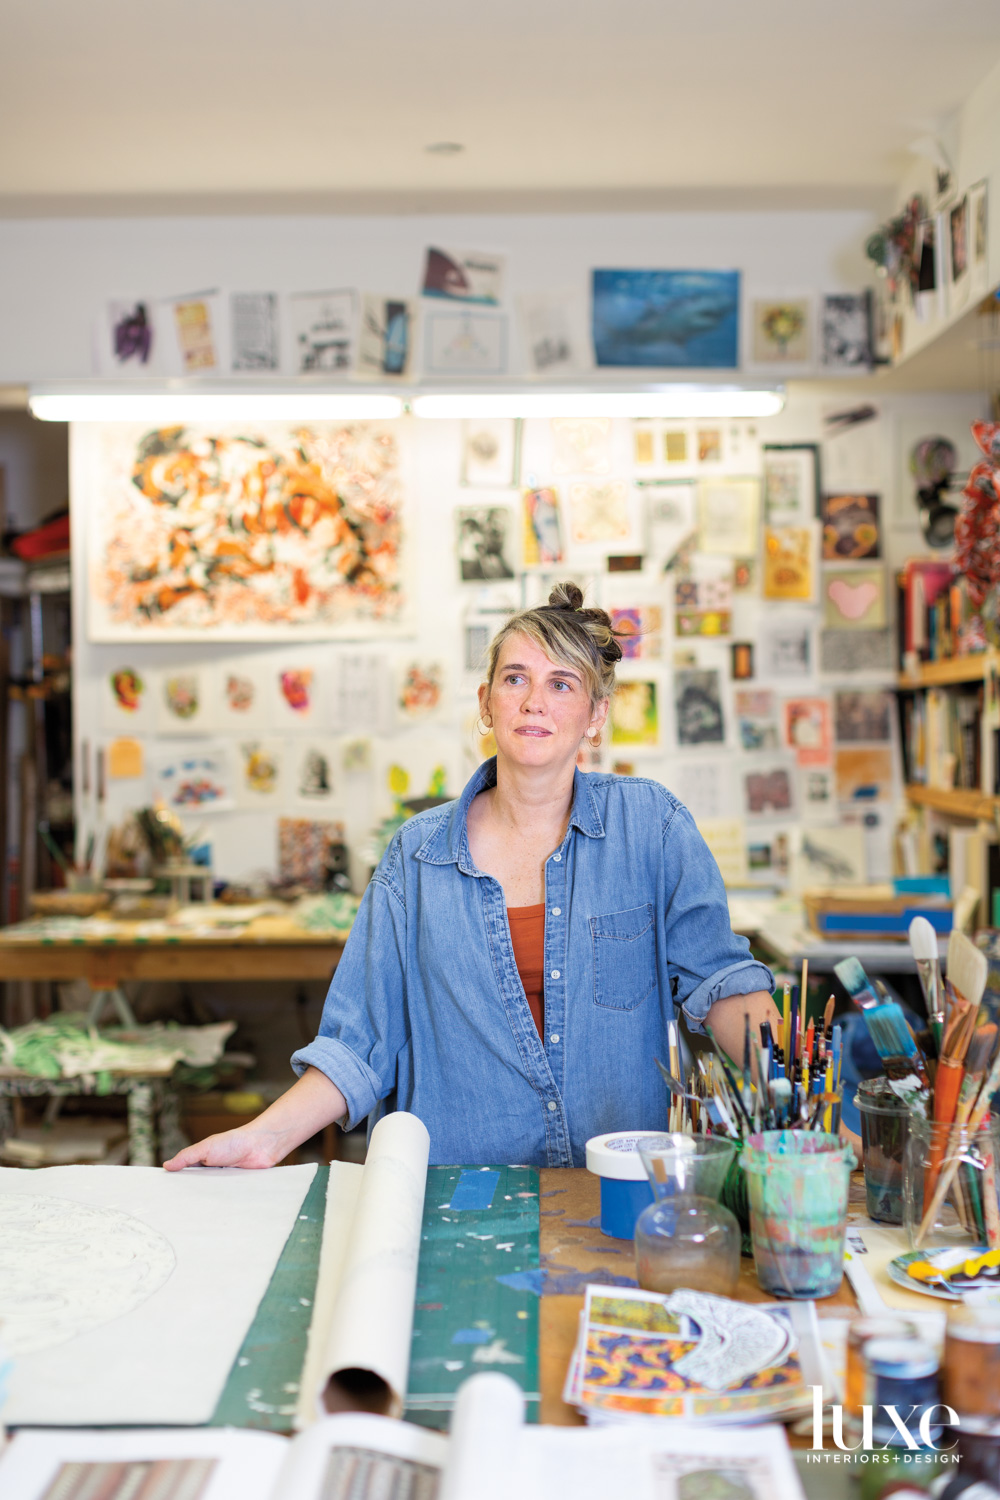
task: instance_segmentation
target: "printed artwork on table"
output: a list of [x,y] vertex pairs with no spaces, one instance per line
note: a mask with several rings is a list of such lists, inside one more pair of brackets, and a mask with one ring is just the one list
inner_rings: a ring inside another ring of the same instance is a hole
[[460,579],[464,582],[480,582],[512,579],[515,575],[513,511],[503,506],[459,507],[455,512],[457,535],[456,546]]
[[400,670],[397,703],[399,714],[404,722],[413,722],[427,718],[439,711],[442,705],[444,686],[444,668],[441,662],[410,661],[402,666]]
[[559,475],[579,475],[584,474],[605,475],[611,472],[611,446],[612,422],[610,418],[578,418],[567,417],[551,419],[552,453],[552,472]]
[[558,494],[554,487],[528,488],[522,492],[524,525],[523,556],[525,567],[544,567],[563,562],[563,546]]
[[225,747],[205,747],[177,749],[150,757],[154,801],[161,801],[172,812],[197,814],[226,811],[234,806],[234,791],[231,759]]
[[774,527],[801,526],[810,523],[816,516],[819,497],[819,445],[765,445],[762,449],[764,504],[764,518],[767,525]]
[[754,647],[752,642],[733,642],[730,647],[731,655],[731,677],[736,681],[740,681],[752,679],[754,675]]
[[768,600],[808,602],[815,598],[815,530],[813,524],[804,527],[764,528],[763,563],[763,597]]
[[241,771],[240,792],[241,805],[255,805],[259,802],[276,799],[281,786],[282,768],[285,746],[281,740],[254,740],[240,743],[239,750]]
[[592,310],[595,359],[599,367],[737,368],[738,342],[740,279],[739,271],[597,269],[592,272]]
[[331,802],[335,791],[335,776],[334,771],[335,747],[330,741],[308,740],[297,744],[293,748],[293,783],[295,795],[299,800],[311,803]]
[[873,494],[848,495],[824,495],[821,504],[822,536],[822,556],[825,561],[852,561],[880,557],[879,495]]
[[278,856],[279,882],[283,885],[303,886],[317,891],[325,886],[331,866],[335,863],[334,846],[344,842],[345,832],[343,823],[336,821],[319,821],[307,819],[282,817],[278,822]]
[[792,768],[788,764],[763,763],[758,766],[745,768],[742,775],[745,815],[753,818],[786,817],[794,812],[794,785]]
[[760,625],[758,641],[760,663],[759,676],[766,678],[800,677],[809,675],[811,668],[810,622],[766,616]]
[[518,484],[519,455],[521,428],[519,420],[511,418],[486,418],[464,421],[462,425],[462,447],[461,484],[474,487],[509,488]]
[[891,716],[895,701],[893,693],[883,690],[842,690],[835,693],[835,737],[839,743],[860,742],[889,742],[891,734]]
[[622,659],[659,658],[662,653],[662,609],[656,605],[637,605],[610,609],[613,632],[622,651]]
[[734,557],[753,555],[757,551],[760,508],[760,481],[754,478],[738,479],[701,479],[698,486],[699,549],[705,553]]
[[658,697],[659,685],[655,679],[626,679],[618,682],[611,706],[611,746],[654,749],[660,744],[660,727]]
[[881,567],[840,571],[825,570],[822,583],[823,619],[826,628],[837,630],[863,630],[886,626],[885,573]]
[[839,801],[870,802],[888,800],[892,794],[892,757],[890,748],[839,748],[835,751],[834,762],[837,796]]
[[848,631],[840,629],[822,629],[819,635],[819,662],[821,674],[840,675],[851,673],[890,670],[893,666],[893,649],[892,632],[887,628],[877,629],[860,629]]
[[580,481],[569,485],[570,534],[574,545],[603,547],[618,550],[636,541],[630,512],[628,486],[622,481],[610,481],[598,484]]
[[811,356],[810,337],[810,301],[806,298],[789,298],[785,299],[758,299],[753,302],[752,335],[752,361],[759,363],[794,363],[808,362]]
[[798,766],[815,766],[829,763],[832,750],[831,712],[829,700],[823,697],[811,696],[786,699],[783,706],[784,734],[785,744],[795,753]]
[[725,740],[725,727],[722,700],[721,674],[717,668],[678,669],[674,673],[674,704],[677,742],[679,747],[703,744],[722,744]]
[[390,424],[254,424],[253,428],[183,427],[152,429],[117,423],[88,428],[89,480],[79,496],[90,518],[88,607],[90,639],[212,639],[325,638],[359,631],[400,630],[404,605],[400,515],[402,503],[398,433]]
[[779,730],[775,693],[766,689],[738,690],[733,694],[739,740],[743,749],[749,751],[779,749]]

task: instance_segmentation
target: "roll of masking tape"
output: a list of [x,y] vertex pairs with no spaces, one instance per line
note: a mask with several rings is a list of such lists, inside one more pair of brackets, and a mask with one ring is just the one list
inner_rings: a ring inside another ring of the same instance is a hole
[[636,1144],[645,1137],[661,1133],[654,1131],[630,1131],[594,1137],[586,1143],[586,1167],[599,1177],[601,1185],[600,1229],[609,1237],[633,1240],[636,1220],[641,1212],[653,1202],[653,1195]]

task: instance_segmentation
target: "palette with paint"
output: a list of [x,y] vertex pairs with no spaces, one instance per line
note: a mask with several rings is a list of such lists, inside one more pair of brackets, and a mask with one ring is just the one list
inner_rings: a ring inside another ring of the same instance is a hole
[[1000,1249],[990,1249],[985,1246],[942,1247],[929,1254],[917,1249],[894,1258],[887,1267],[888,1276],[898,1285],[911,1291],[948,1300],[961,1301],[966,1294],[973,1291],[1000,1291]]

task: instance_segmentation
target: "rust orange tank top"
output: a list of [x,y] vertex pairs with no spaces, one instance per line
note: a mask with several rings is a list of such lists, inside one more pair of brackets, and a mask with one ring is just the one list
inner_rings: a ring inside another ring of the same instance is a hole
[[507,909],[515,961],[530,1010],[540,1037],[544,1040],[544,944],[545,902],[536,905]]

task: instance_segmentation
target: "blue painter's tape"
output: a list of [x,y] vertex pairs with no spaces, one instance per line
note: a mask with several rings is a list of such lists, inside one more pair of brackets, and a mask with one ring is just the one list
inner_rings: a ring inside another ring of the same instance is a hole
[[479,1345],[488,1344],[495,1336],[495,1329],[467,1328],[458,1330],[452,1335],[451,1344]]
[[456,1187],[453,1192],[449,1208],[454,1211],[484,1211],[490,1209],[499,1180],[500,1172],[495,1170],[483,1171],[467,1170],[461,1172]]

